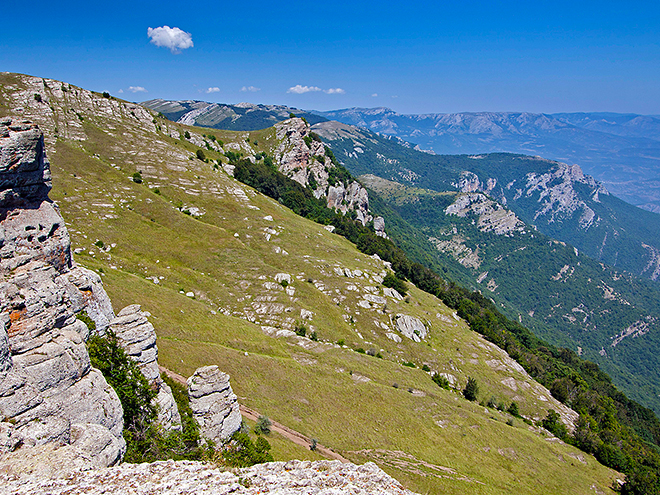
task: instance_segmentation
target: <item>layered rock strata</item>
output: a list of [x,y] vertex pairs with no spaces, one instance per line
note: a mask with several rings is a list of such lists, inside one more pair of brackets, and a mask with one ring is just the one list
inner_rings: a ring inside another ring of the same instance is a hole
[[47,198],[51,185],[50,168],[44,149],[43,135],[35,124],[5,118],[0,121],[0,453],[14,450],[21,446],[37,446],[52,442],[69,445],[95,465],[107,466],[119,462],[126,448],[122,437],[123,411],[118,397],[98,370],[92,368],[85,345],[88,327],[76,318],[76,313],[87,309],[102,329],[114,316],[107,296],[97,275],[74,264],[71,256],[69,235],[57,207]]
[[198,368],[195,372],[187,381],[191,407],[194,416],[200,427],[200,432],[202,436],[216,442],[224,441],[240,428],[242,420],[236,396],[233,392],[229,380],[229,375],[220,371],[218,367],[214,365]]
[[158,406],[158,422],[166,429],[181,430],[181,418],[170,388],[161,378],[157,360],[158,352],[155,329],[148,319],[149,313],[140,310],[140,305],[135,304],[123,308],[110,324],[110,329],[116,336],[120,344],[124,349],[129,357],[136,362],[143,375],[158,392],[154,400]]

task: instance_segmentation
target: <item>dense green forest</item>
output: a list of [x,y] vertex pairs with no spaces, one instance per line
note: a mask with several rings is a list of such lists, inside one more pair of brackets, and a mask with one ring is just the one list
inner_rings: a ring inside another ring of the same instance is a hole
[[253,164],[248,159],[234,161],[236,178],[284,204],[297,213],[320,223],[334,225],[337,233],[354,243],[361,252],[371,255],[376,254],[391,263],[397,277],[411,282],[421,289],[437,296],[469,323],[471,328],[502,348],[537,380],[550,389],[553,396],[581,414],[574,431],[571,435],[556,422],[553,410],[542,423],[559,437],[585,451],[593,454],[604,464],[625,473],[627,477],[621,491],[627,494],[660,494],[660,421],[652,411],[630,400],[613,385],[609,376],[594,363],[582,359],[569,349],[555,347],[540,339],[520,324],[505,317],[490,300],[478,292],[468,290],[440,275],[421,263],[412,261],[404,251],[390,240],[376,236],[373,229],[326,207],[325,201],[314,198],[311,190],[281,174],[269,160],[260,160]]

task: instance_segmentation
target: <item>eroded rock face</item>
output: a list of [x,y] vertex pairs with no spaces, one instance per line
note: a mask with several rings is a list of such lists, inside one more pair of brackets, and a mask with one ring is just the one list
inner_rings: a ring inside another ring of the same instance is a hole
[[[308,124],[300,118],[293,118],[276,124],[277,138],[281,143],[275,153],[276,161],[281,172],[304,186],[313,186],[315,197],[327,197],[327,206],[338,210],[345,214],[349,211],[355,211],[360,222],[364,225],[374,219],[369,211],[368,194],[366,189],[357,181],[345,184],[330,177],[330,170],[335,167],[330,158],[326,156],[325,147],[322,142],[311,139],[311,130]],[[384,234],[384,220],[380,217],[380,230],[375,230]]]
[[149,313],[140,310],[140,305],[135,304],[123,308],[110,324],[110,329],[116,336],[129,357],[135,361],[145,377],[159,391],[155,399],[159,408],[158,421],[165,429],[181,430],[181,418],[170,388],[161,378],[157,360],[158,354],[155,329],[148,319]]
[[201,435],[215,442],[219,442],[227,439],[240,428],[242,420],[236,395],[232,391],[228,375],[219,370],[216,365],[198,368],[195,372],[187,381],[191,407],[194,416],[200,426]]
[[47,196],[51,186],[49,164],[45,154],[43,136],[38,127],[28,122],[3,119],[0,123],[0,420],[7,418],[12,421],[0,423],[0,453],[14,450],[21,445],[36,446],[54,442],[69,445],[95,465],[106,466],[119,462],[125,450],[122,407],[117,396],[98,370],[92,369],[85,344],[88,333],[87,325],[76,319],[76,313],[93,305],[99,308],[98,315],[110,316],[113,310],[97,275],[75,265],[71,257],[69,236],[59,211]]

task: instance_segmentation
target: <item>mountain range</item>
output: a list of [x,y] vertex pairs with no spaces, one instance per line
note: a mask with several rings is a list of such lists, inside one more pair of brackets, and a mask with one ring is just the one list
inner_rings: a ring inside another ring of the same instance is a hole
[[656,212],[660,209],[660,117],[633,114],[587,113],[542,114],[519,112],[492,112],[437,114],[400,114],[388,108],[355,108],[317,113],[329,119],[364,128],[383,134],[399,137],[435,154],[475,154],[497,152],[509,152],[537,156],[580,166],[584,171],[603,183],[614,194],[628,202]]

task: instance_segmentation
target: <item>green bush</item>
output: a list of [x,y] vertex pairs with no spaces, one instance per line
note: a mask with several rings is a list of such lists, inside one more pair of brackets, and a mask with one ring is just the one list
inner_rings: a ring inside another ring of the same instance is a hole
[[541,423],[543,427],[558,438],[566,440],[568,436],[568,432],[566,426],[561,422],[561,418],[559,414],[555,411],[549,408],[547,416],[543,419]]
[[442,376],[438,373],[434,373],[432,376],[432,380],[440,387],[444,389],[449,390],[451,387],[449,381],[443,376]]
[[199,148],[196,152],[196,155],[199,160],[204,161],[206,160],[206,157],[204,151],[200,149]]
[[466,386],[463,391],[463,394],[466,399],[472,401],[476,401],[478,396],[479,388],[476,379],[469,377]]
[[267,435],[270,434],[271,430],[272,423],[268,417],[264,415],[260,415],[258,419],[254,428],[254,432],[258,435],[263,434]]
[[392,288],[398,292],[403,297],[405,297],[407,293],[407,287],[404,281],[398,277],[394,274],[390,272],[386,276],[383,281],[383,284],[385,287]]
[[299,336],[305,337],[307,333],[307,329],[305,325],[300,323],[294,327],[294,332]]
[[520,414],[519,409],[517,404],[514,400],[510,405],[507,410],[508,413],[516,417],[520,417]]
[[110,98],[110,96],[109,92],[103,92],[102,95],[105,98]]
[[187,139],[190,139],[191,137],[190,132],[186,130],[184,133],[184,137]]
[[137,171],[132,176],[133,183],[134,182],[138,184],[141,184],[143,181],[142,177],[141,172]]
[[407,362],[405,361],[401,364],[404,366],[412,368],[416,368],[416,365],[412,362]]
[[256,442],[252,442],[248,434],[238,430],[232,437],[230,441],[224,444],[213,459],[219,464],[231,467],[248,467],[258,463],[272,462],[273,458],[270,452],[271,447],[268,441],[262,437],[257,438]]

